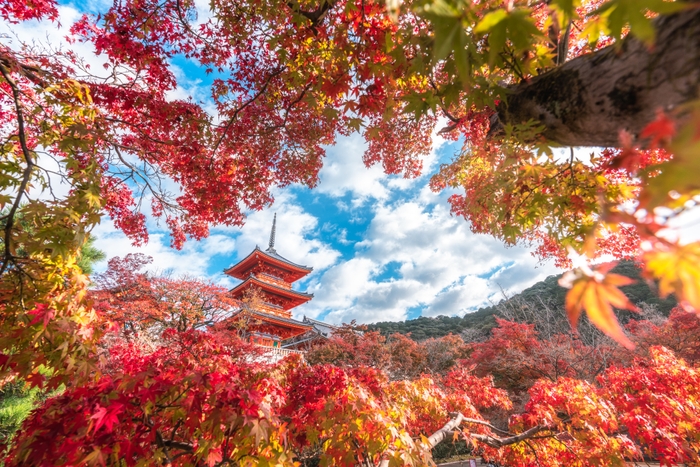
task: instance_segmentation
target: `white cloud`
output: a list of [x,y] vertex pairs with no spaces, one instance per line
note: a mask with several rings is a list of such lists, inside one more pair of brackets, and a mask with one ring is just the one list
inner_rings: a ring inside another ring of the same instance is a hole
[[493,288],[488,280],[473,276],[467,276],[462,282],[458,281],[452,284],[443,291],[439,292],[424,311],[422,316],[455,315],[461,315],[468,311],[475,304],[482,305],[486,299],[490,298],[493,293]]
[[[104,218],[102,223],[93,230],[93,234],[96,238],[95,246],[105,252],[107,259],[117,256],[122,257],[129,253],[142,253],[154,258],[153,266],[149,269],[156,271],[172,271],[176,276],[187,275],[203,277],[208,276],[207,272],[213,251],[218,251],[227,242],[223,242],[220,236],[212,236],[200,242],[187,242],[181,251],[176,250],[169,247],[169,239],[165,233],[151,233],[148,244],[140,247],[133,246],[131,241],[120,231],[116,230],[112,222]],[[95,266],[99,272],[106,267],[106,261]],[[222,251],[229,250],[233,247],[229,244]]]
[[208,0],[195,0],[194,2],[197,15],[197,19],[194,26],[198,26],[208,21],[213,15],[211,8],[211,2]]
[[[274,206],[267,210],[249,213],[245,224],[240,230],[240,234],[237,238],[237,249],[238,259],[242,259],[257,246],[264,250],[268,247],[273,217],[277,212],[277,225],[275,243],[275,249],[283,256],[293,262],[313,267],[316,273],[325,269],[336,263],[339,253],[329,245],[324,243],[317,238],[317,233],[320,229],[318,219],[305,211],[288,191],[280,191],[274,194],[276,199]],[[216,231],[224,231],[231,232],[231,229],[216,229]]]
[[318,192],[327,194],[333,197],[342,197],[350,193],[352,198],[351,207],[339,200],[338,205],[341,209],[351,210],[351,208],[360,206],[369,199],[385,201],[393,190],[404,191],[425,184],[426,174],[430,174],[435,168],[438,162],[437,150],[447,141],[436,133],[443,126],[438,124],[433,134],[433,150],[427,155],[423,157],[423,175],[416,179],[409,179],[398,176],[389,176],[384,173],[380,164],[367,168],[362,161],[362,156],[368,145],[360,134],[354,133],[348,137],[339,136],[336,145],[327,148],[327,156],[319,175],[321,181],[317,189]]
[[70,34],[70,27],[85,13],[97,13],[96,8],[106,8],[107,3],[101,1],[90,5],[89,11],[81,11],[72,5],[59,5],[57,8],[59,16],[56,22],[45,20],[38,21],[34,20],[12,24],[0,23],[0,36],[4,44],[15,50],[19,50],[23,44],[38,50],[42,50],[50,54],[57,51],[65,51],[69,50],[82,59],[84,64],[88,66],[91,74],[99,78],[106,78],[110,77],[110,72],[103,67],[104,63],[108,60],[106,56],[100,56],[96,55],[92,44],[80,42],[69,43],[66,39]]
[[320,180],[317,191],[335,197],[341,197],[350,192],[354,206],[360,205],[370,198],[381,200],[388,198],[389,191],[383,182],[387,177],[383,172],[381,167],[376,165],[370,168],[365,168],[362,158],[366,145],[361,136],[356,133],[349,137],[338,137],[337,145],[327,148],[327,154],[324,165],[319,174]]
[[[277,201],[271,210],[250,213],[244,227],[223,227],[213,228],[210,236],[200,241],[188,240],[180,251],[170,248],[170,239],[163,225],[158,225],[149,213],[145,213],[150,234],[148,244],[136,248],[122,232],[115,229],[113,222],[106,218],[92,232],[97,239],[95,246],[104,251],[108,258],[139,252],[154,257],[152,270],[171,271],[175,275],[191,275],[208,278],[225,286],[233,286],[237,281],[226,276],[221,271],[246,256],[257,246],[267,249],[272,223],[273,213],[277,211],[277,230],[275,248],[285,257],[295,263],[311,266],[315,269],[310,276],[312,283],[321,272],[337,262],[340,253],[317,238],[318,219],[307,213],[288,191],[276,194]],[[95,266],[98,272],[106,269],[106,260]]]
[[[414,198],[394,204],[379,204],[374,207],[372,220],[363,241],[356,244],[355,257],[330,268],[316,286],[317,294],[313,301],[305,306],[305,313],[314,316],[324,316],[327,321],[336,323],[345,322],[355,319],[359,322],[370,322],[405,319],[408,309],[422,306],[424,316],[463,314],[480,306],[487,305],[490,299],[497,298],[503,289],[506,293],[514,293],[557,271],[552,265],[544,265],[536,270],[536,261],[525,248],[506,248],[498,241],[490,237],[471,233],[466,222],[451,216],[444,200],[437,204],[428,204],[421,201],[424,194],[419,191]],[[392,264],[394,275],[381,276]]]

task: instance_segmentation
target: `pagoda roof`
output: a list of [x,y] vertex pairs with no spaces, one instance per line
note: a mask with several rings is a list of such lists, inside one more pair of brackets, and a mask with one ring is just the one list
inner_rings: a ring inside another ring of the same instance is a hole
[[245,258],[229,268],[224,270],[224,273],[233,277],[243,280],[246,278],[245,273],[254,267],[260,259],[278,267],[283,270],[289,272],[292,277],[292,282],[297,280],[311,272],[313,268],[308,267],[297,264],[281,256],[271,247],[264,251],[257,247]]
[[313,294],[309,294],[278,286],[252,276],[249,277],[243,282],[230,290],[230,293],[235,296],[249,287],[256,286],[265,291],[288,299],[286,306],[281,307],[286,310],[288,310],[304,303],[305,303],[313,298]]
[[264,321],[271,321],[299,329],[310,330],[312,327],[300,321],[290,318],[286,318],[281,316],[248,309],[242,310],[231,316],[234,317],[242,313],[245,313],[252,316]]
[[[286,339],[282,342],[281,348],[290,348],[297,347],[302,344],[316,340],[328,340],[328,338],[322,334],[318,333],[314,333],[314,334],[299,340],[292,340],[298,338],[298,335],[292,338]],[[304,337],[307,334],[303,334]]]
[[310,318],[305,315],[304,314],[303,320],[304,321],[302,322],[322,325],[322,326],[334,329],[340,329],[340,326],[330,324],[325,322]]

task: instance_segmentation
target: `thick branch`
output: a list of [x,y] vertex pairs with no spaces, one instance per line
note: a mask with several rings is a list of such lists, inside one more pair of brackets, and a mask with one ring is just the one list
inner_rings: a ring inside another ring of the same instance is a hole
[[334,0],[323,0],[319,6],[316,10],[312,11],[304,11],[299,8],[298,2],[294,1],[288,1],[287,6],[293,11],[309,19],[312,23],[312,27],[315,27],[323,18],[330,9],[335,5],[336,1]]
[[465,418],[461,412],[456,414],[452,414],[453,418],[447,422],[444,426],[430,436],[428,440],[431,449],[452,435],[454,430],[459,427],[459,426]]
[[543,425],[538,425],[518,434],[512,434],[504,431],[493,426],[487,422],[481,420],[466,418],[460,413],[452,414],[453,418],[449,421],[440,429],[431,435],[428,440],[431,449],[443,441],[453,436],[457,428],[463,423],[471,423],[483,425],[508,436],[502,437],[491,435],[469,433],[470,437],[490,446],[496,448],[500,448],[504,446],[517,443],[533,437],[542,431],[551,429]]
[[527,430],[519,434],[507,437],[501,437],[479,434],[469,434],[470,437],[490,446],[494,448],[500,448],[507,445],[515,444],[533,437],[540,432],[548,429],[547,427],[539,425]]
[[620,43],[572,60],[559,67],[510,89],[508,98],[498,106],[498,113],[492,121],[490,135],[494,136],[500,133],[504,124],[515,124],[536,120],[545,126],[544,136],[552,143],[565,146],[588,146],[613,147],[619,145],[619,131],[624,129],[637,136],[646,124],[654,120],[657,109],[671,110],[700,98],[700,8],[695,7],[678,14],[659,17],[654,22],[657,33],[655,45],[651,48],[630,35]]

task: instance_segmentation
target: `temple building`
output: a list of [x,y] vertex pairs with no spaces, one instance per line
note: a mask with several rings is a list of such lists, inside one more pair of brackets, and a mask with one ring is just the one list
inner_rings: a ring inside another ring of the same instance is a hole
[[[264,251],[257,246],[248,256],[224,271],[227,275],[243,281],[230,291],[233,297],[241,301],[241,309],[234,316],[245,328],[245,333],[248,339],[255,344],[278,348],[286,347],[285,343],[291,343],[290,349],[299,349],[297,342],[304,336],[314,337],[320,333],[328,334],[329,325],[313,320],[298,321],[292,318],[292,309],[311,300],[314,295],[294,290],[292,284],[310,273],[312,268],[296,264],[279,255],[274,248],[276,231],[276,215],[275,213],[268,248]],[[325,326],[322,331],[317,323]]]
[[338,327],[316,320],[304,316],[302,323],[308,325],[312,328],[305,333],[286,340],[283,344],[283,348],[300,351],[306,351],[317,345],[323,344],[327,339],[331,337],[334,332]]

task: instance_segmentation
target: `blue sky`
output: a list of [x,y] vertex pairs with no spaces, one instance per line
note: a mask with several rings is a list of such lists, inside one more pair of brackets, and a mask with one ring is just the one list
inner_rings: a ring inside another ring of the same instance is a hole
[[[558,271],[551,263],[538,264],[526,247],[505,248],[497,239],[470,233],[468,222],[449,215],[448,192],[432,193],[427,186],[431,174],[459,150],[459,144],[434,137],[434,150],[424,161],[424,175],[414,180],[385,175],[379,167],[365,168],[361,161],[365,145],[358,135],[339,138],[336,145],[327,148],[327,157],[320,175],[320,183],[313,191],[297,185],[274,191],[276,201],[270,209],[250,213],[244,228],[213,227],[209,238],[198,242],[189,241],[181,251],[170,249],[167,230],[152,219],[148,220],[150,239],[149,244],[137,249],[106,217],[95,230],[97,245],[111,257],[138,251],[154,257],[154,269],[180,275],[204,277],[228,287],[234,286],[236,281],[224,275],[223,270],[248,254],[257,245],[266,248],[274,212],[278,216],[276,250],[291,261],[315,268],[313,273],[296,284],[296,288],[314,293],[314,300],[294,310],[297,317],[305,315],[335,323],[348,322],[354,319],[361,323],[442,315],[462,315],[501,299],[504,293],[513,294]],[[67,29],[82,11],[72,3],[60,6],[60,30],[53,24],[22,24],[12,30],[19,40],[63,44]],[[207,100],[209,78],[195,65],[176,58],[171,64],[180,84],[170,97]],[[72,48],[98,71],[102,61],[86,44],[63,45]],[[105,3],[83,3],[82,8],[100,9]],[[104,262],[98,265],[98,271],[107,266]],[[206,6],[203,2],[201,14],[205,14]],[[2,41],[17,40],[7,36]]]

